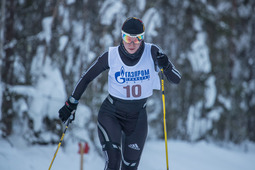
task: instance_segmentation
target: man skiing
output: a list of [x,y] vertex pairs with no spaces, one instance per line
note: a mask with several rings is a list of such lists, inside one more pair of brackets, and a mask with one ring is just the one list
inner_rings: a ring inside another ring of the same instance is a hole
[[108,90],[109,94],[102,104],[98,116],[98,134],[101,145],[106,157],[105,170],[134,170],[138,168],[139,163],[147,135],[148,126],[147,121],[146,102],[148,97],[152,95],[154,89],[160,90],[160,83],[158,74],[159,68],[164,70],[164,74],[170,82],[177,84],[180,82],[181,76],[165,54],[161,53],[159,48],[155,45],[144,42],[144,38],[145,28],[143,23],[139,18],[131,17],[123,23],[121,32],[122,38],[120,45],[114,47],[110,47],[108,51],[101,55],[83,75],[75,87],[73,92],[59,111],[59,117],[64,123],[73,113],[73,120],[74,120],[76,108],[82,95],[90,82],[105,70],[109,70],[108,75]]

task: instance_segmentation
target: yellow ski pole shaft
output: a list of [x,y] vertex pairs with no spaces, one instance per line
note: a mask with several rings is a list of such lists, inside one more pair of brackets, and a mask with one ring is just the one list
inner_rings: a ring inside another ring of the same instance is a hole
[[167,132],[166,123],[166,119],[165,115],[166,116],[165,101],[164,86],[163,70],[162,68],[161,71],[161,84],[162,96],[163,110],[163,114],[164,130],[165,145],[166,157],[166,162],[167,170],[169,170],[168,156],[168,152],[167,139]]
[[70,117],[72,116],[70,116],[66,125],[65,128],[64,132],[63,132],[60,140],[56,151],[55,152],[52,160],[48,170],[50,170],[54,161],[60,147],[62,143],[64,137],[67,129],[68,129],[69,124],[71,120]]

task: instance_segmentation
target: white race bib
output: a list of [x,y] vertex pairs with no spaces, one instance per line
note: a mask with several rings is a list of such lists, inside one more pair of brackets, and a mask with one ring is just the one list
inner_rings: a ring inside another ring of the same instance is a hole
[[108,90],[111,95],[118,98],[126,100],[130,100],[147,98],[153,94],[153,89],[160,90],[160,82],[158,74],[155,70],[154,63],[151,54],[151,44],[145,43],[144,51],[139,61],[136,65],[132,66],[128,66],[123,63],[120,56],[118,51],[118,47],[110,47],[108,54],[108,61],[110,69],[108,75]]

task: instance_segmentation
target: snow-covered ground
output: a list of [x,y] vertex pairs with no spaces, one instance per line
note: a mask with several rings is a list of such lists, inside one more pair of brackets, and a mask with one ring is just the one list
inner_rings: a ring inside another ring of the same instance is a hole
[[[234,146],[228,145],[224,147],[220,147],[203,142],[192,144],[186,142],[169,140],[168,144],[169,164],[170,170],[255,170],[255,144],[248,144],[240,146]],[[0,139],[0,170],[44,170],[48,169],[54,153],[58,145],[42,146],[27,146],[22,140],[16,139],[14,140],[16,141],[8,142],[6,140]],[[166,169],[165,154],[165,146],[164,141],[147,141],[140,165],[139,170],[162,170]],[[80,156],[78,153],[78,144],[74,143],[65,147],[61,147],[51,169],[54,170],[80,170]],[[104,166],[104,159],[99,156],[93,149],[90,149],[89,153],[84,156],[83,170],[102,170]]]

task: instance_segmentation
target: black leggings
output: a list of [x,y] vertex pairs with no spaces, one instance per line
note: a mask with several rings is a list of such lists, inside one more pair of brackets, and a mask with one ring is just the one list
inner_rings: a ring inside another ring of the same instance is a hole
[[138,166],[144,145],[147,135],[148,128],[147,125],[146,99],[132,101],[128,101],[115,98],[111,96],[108,96],[103,103],[100,109],[98,117],[98,133],[101,144],[106,157],[106,161],[105,170],[119,170],[121,165],[121,170],[136,170]]

